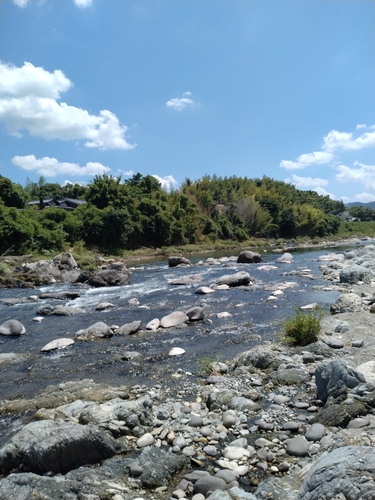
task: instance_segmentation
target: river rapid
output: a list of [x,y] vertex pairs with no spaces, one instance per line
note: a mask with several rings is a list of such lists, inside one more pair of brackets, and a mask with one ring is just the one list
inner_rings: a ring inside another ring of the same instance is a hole
[[[196,378],[205,358],[225,361],[257,344],[276,339],[281,330],[280,322],[293,313],[296,308],[316,301],[326,312],[339,293],[329,290],[329,284],[322,279],[318,257],[329,252],[342,252],[346,247],[293,252],[295,262],[291,264],[276,264],[276,260],[280,255],[272,252],[264,253],[262,264],[238,264],[233,260],[216,265],[206,265],[201,256],[190,259],[193,265],[185,268],[168,268],[168,261],[148,263],[132,269],[130,286],[92,289],[65,284],[29,289],[0,289],[0,298],[20,298],[22,302],[12,307],[0,302],[0,324],[9,319],[18,319],[27,329],[22,337],[0,337],[0,353],[15,353],[27,355],[25,360],[10,364],[0,363],[0,393],[2,398],[33,397],[48,385],[89,378],[116,386],[140,384],[152,386],[160,382],[173,384],[173,374],[177,373]],[[40,352],[46,344],[60,337],[74,338],[74,333],[99,321],[119,326],[136,320],[142,320],[142,330],[135,335],[121,336],[85,342],[77,341],[70,347],[47,354]],[[176,310],[186,311],[193,306],[202,306],[206,314],[203,321],[151,332],[144,328],[151,319],[162,317]],[[254,286],[217,291],[208,295],[198,295],[194,293],[200,285],[208,286],[221,276],[240,271],[249,271]],[[33,320],[41,303],[82,307],[87,313],[70,316],[47,316],[39,323]],[[30,300],[29,296],[37,296],[45,291],[80,291],[81,296],[73,301],[65,302],[54,300]],[[184,286],[172,286],[170,280],[193,274],[203,277],[202,284]],[[116,307],[100,313],[94,309],[100,302],[110,302]],[[167,355],[173,346],[185,349],[185,355],[173,357]],[[125,360],[128,351],[140,353],[134,360]],[[274,296],[278,300],[269,300],[271,293],[279,288],[284,293]],[[141,307],[129,305],[128,300],[137,298]],[[219,312],[228,312],[231,316],[224,318],[216,317]],[[270,270],[261,270],[265,264],[277,267]]]

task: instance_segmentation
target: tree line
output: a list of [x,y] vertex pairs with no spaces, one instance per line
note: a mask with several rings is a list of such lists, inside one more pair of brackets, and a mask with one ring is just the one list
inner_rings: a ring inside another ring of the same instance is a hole
[[[343,202],[319,195],[314,191],[302,191],[287,183],[266,177],[255,179],[232,177],[204,176],[194,182],[187,177],[178,190],[167,192],[154,177],[137,173],[128,179],[106,175],[96,175],[87,186],[69,184],[62,186],[56,183],[48,183],[42,176],[36,184],[28,179],[24,187],[0,175],[0,254],[7,252],[18,254],[29,252],[61,251],[81,241],[89,248],[96,248],[103,252],[117,254],[127,250],[145,247],[155,248],[214,242],[218,240],[229,240],[244,242],[250,238],[271,238],[324,237],[337,233],[340,226],[338,214],[345,210]],[[61,199],[65,197],[79,199],[87,201],[72,211],[51,207],[39,211],[38,206],[27,206],[29,200],[37,200],[41,197]]]

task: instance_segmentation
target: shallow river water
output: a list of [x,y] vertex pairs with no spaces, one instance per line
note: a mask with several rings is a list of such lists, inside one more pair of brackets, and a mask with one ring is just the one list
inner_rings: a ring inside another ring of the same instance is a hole
[[[21,396],[32,397],[50,384],[86,378],[115,385],[154,384],[166,380],[177,370],[197,376],[202,358],[225,360],[261,342],[275,338],[281,332],[280,323],[286,316],[294,314],[295,307],[316,302],[326,311],[339,294],[335,291],[324,291],[313,288],[329,284],[322,279],[317,257],[330,252],[341,252],[344,248],[332,248],[312,251],[294,252],[295,264],[274,264],[280,254],[264,253],[264,264],[238,264],[232,260],[231,267],[198,265],[203,256],[190,259],[193,266],[186,268],[169,268],[167,261],[150,263],[133,269],[131,276],[131,285],[109,288],[87,289],[65,284],[26,290],[22,289],[0,290],[0,298],[21,298],[25,301],[12,307],[0,302],[0,324],[9,319],[19,319],[28,331],[21,337],[0,337],[0,353],[14,353],[27,354],[27,360],[14,364],[0,364],[0,393],[3,400]],[[120,326],[135,320],[142,320],[142,332],[129,336],[119,336],[88,342],[76,341],[73,346],[50,354],[41,353],[41,348],[52,340],[63,337],[74,338],[74,333],[99,321]],[[168,281],[184,276],[199,275],[204,279],[201,285],[209,286],[220,276],[239,271],[248,271],[257,289],[235,288],[206,295],[193,294],[200,285],[184,286],[171,286]],[[203,306],[205,313],[204,321],[153,332],[146,331],[145,326],[151,319],[162,317],[176,310],[185,311],[195,305]],[[87,313],[67,317],[49,316],[39,323],[33,321],[37,309],[42,303],[59,304],[82,307]],[[27,297],[48,291],[79,290],[82,295],[74,301],[66,302],[51,300],[29,301]],[[288,287],[274,301],[268,300],[271,291],[264,288],[277,288],[286,282]],[[102,302],[111,302],[116,307],[101,313],[94,308]],[[186,352],[183,356],[171,357],[167,354],[172,347],[182,347]],[[141,355],[132,361],[122,360],[124,351],[136,351]],[[141,306],[149,306],[147,310],[127,304],[130,298],[137,298]],[[276,269],[267,271],[258,269],[265,264],[277,265]],[[295,275],[294,271],[307,270],[310,277]],[[217,318],[218,312],[229,312],[231,317]]]

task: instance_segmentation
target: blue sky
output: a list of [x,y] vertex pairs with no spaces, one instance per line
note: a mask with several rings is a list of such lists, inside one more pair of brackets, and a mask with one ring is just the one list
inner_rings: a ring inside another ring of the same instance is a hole
[[267,176],[292,183],[301,189],[313,189],[345,202],[375,200],[375,5],[372,0],[1,0],[0,8],[0,174],[24,185],[27,178],[35,182],[42,175],[50,182],[88,183],[97,174],[122,175],[124,179],[136,172],[157,176],[164,186],[177,188],[186,177],[195,180],[205,175],[251,177]]

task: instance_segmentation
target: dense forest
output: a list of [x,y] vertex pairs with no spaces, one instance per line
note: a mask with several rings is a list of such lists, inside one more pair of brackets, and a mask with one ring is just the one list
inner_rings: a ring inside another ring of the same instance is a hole
[[[95,248],[103,252],[119,254],[125,250],[136,249],[143,247],[156,248],[174,245],[209,243],[221,240],[230,240],[241,243],[251,238],[272,238],[323,237],[336,234],[340,226],[338,214],[346,209],[343,203],[318,194],[314,191],[302,191],[289,184],[266,177],[256,179],[229,177],[206,176],[194,181],[186,178],[178,191],[166,192],[155,178],[149,175],[144,176],[138,173],[126,180],[106,175],[98,175],[86,186],[69,184],[62,186],[56,183],[48,183],[42,176],[37,183],[27,180],[25,186],[13,183],[10,179],[0,176],[0,254],[9,253],[17,254],[32,252],[41,254],[66,249],[81,241],[88,248]],[[29,201],[44,198],[60,199],[64,197],[85,200],[75,210],[69,211],[53,207],[39,209],[38,204],[28,205]],[[362,213],[359,207],[352,207],[353,215],[366,220],[374,218],[375,211]]]

